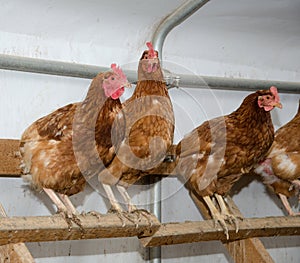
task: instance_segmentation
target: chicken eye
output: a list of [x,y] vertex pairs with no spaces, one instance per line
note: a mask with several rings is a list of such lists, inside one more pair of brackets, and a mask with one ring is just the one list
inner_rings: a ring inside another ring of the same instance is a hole
[[266,99],[269,100],[270,98],[269,94],[268,96],[267,94]]
[[115,78],[113,77],[111,77],[111,80],[115,80]]

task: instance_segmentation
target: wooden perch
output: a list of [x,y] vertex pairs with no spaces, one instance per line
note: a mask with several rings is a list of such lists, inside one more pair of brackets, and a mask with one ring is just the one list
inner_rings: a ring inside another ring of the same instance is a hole
[[[127,237],[140,236],[150,236],[159,229],[160,223],[155,216],[151,215],[150,218],[152,225],[151,226],[148,219],[143,216],[141,216],[138,226],[125,218],[124,220],[125,226],[122,226],[122,220],[115,214],[109,214],[105,215],[101,215],[101,219],[93,215],[80,215],[79,218],[82,224],[82,230],[78,225],[74,224],[69,230],[68,225],[61,215],[32,217],[22,217],[0,218],[0,245],[23,242],[41,242],[46,241],[71,240],[105,238]],[[137,216],[132,215],[133,218],[137,219]]]
[[[257,238],[247,238],[243,239],[234,241],[223,240],[224,245],[236,263],[250,262],[273,263],[275,263],[271,257],[268,252],[263,245],[261,241]],[[191,196],[193,200],[197,206],[200,210],[205,219],[210,219],[211,217],[206,206],[201,198],[198,198],[195,194],[191,192]],[[238,218],[243,218],[243,216],[231,198],[227,196],[227,204],[234,215]],[[276,223],[282,223],[280,222],[273,222]]]
[[231,241],[253,237],[280,236],[285,236],[300,235],[300,217],[268,217],[266,218],[253,218],[245,219],[239,223],[239,230],[237,234],[235,231],[235,227],[228,225],[230,239],[226,240],[222,227],[218,225],[215,227],[213,220],[207,220],[195,222],[173,223],[162,224],[158,231],[151,236],[141,238],[142,245],[151,247],[156,246],[178,244],[205,241],[220,240],[227,243]]
[[[19,177],[21,172],[20,167],[20,163],[21,159],[18,153],[19,153],[19,140],[7,139],[0,139],[0,177],[2,176],[6,177],[8,176]],[[167,159],[171,159],[175,158],[175,155],[176,145],[172,145],[168,151],[167,155]]]
[[[5,262],[24,263],[34,263],[34,260],[32,256],[27,248],[24,243],[18,243],[16,244],[12,244],[4,245],[0,246],[0,259],[5,261],[0,261],[1,262]],[[4,209],[2,205],[0,203],[0,217],[5,217],[7,216]]]
[[9,176],[20,176],[20,158],[17,153],[18,153],[19,149],[19,140],[5,139],[0,139],[0,175]]

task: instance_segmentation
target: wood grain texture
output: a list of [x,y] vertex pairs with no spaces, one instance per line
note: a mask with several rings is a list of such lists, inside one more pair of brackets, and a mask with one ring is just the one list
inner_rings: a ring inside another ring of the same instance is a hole
[[[239,240],[232,242],[224,243],[224,244],[236,263],[241,263],[245,262],[254,263],[258,262],[267,263],[275,263],[261,241],[257,238],[248,238],[243,240]],[[227,199],[227,203],[236,216],[243,218],[243,216],[233,201],[229,196]]]
[[[150,237],[141,238],[141,241],[144,246],[156,246],[177,244],[197,242],[204,241],[219,240],[227,244],[236,242],[235,240],[251,238],[251,237],[282,236],[300,235],[300,218],[296,217],[269,217],[265,218],[253,218],[245,219],[240,222],[238,233],[235,232],[235,227],[228,225],[229,233],[229,240],[226,240],[223,228],[219,225],[215,226],[213,220],[207,220],[196,222],[173,223],[163,224],[162,225],[157,232]],[[264,261],[255,261],[259,263]]]
[[[32,256],[24,243],[19,243],[15,244],[11,244],[5,245],[0,246],[0,262],[7,263],[13,262],[14,263],[33,263],[35,262]],[[0,217],[5,217],[7,216],[2,205],[0,203]]]
[[[274,262],[270,255],[262,243],[257,237],[262,237],[259,235],[255,235],[253,236],[249,236],[253,238],[247,238],[239,240],[232,241],[228,240],[224,240],[222,241],[224,245],[233,259],[235,263],[252,262],[272,263]],[[209,219],[211,218],[207,208],[201,198],[195,196],[195,194],[191,193],[191,197],[197,206],[200,210],[204,218]],[[236,217],[243,218],[243,216],[231,198],[227,196],[227,203],[230,209]],[[275,221],[273,223],[278,225],[276,226],[281,226],[281,222]],[[300,218],[296,222],[296,226],[300,224]],[[245,223],[245,218],[241,223]],[[282,218],[288,218],[283,216]],[[232,234],[229,234],[230,238]]]
[[[19,154],[18,156],[19,148],[19,140],[9,139],[0,139],[0,177],[19,177],[21,172],[20,167],[20,162],[21,160]],[[175,155],[176,145],[172,145],[169,149],[167,153],[167,158],[170,159],[175,159]],[[165,162],[164,165],[168,166],[172,166],[172,163]]]
[[101,215],[99,219],[93,215],[80,215],[79,218],[82,224],[82,229],[77,225],[73,224],[72,229],[68,229],[68,225],[61,215],[30,217],[22,217],[0,218],[0,245],[23,242],[40,242],[47,241],[70,240],[108,238],[142,236],[150,236],[159,229],[160,223],[155,216],[150,216],[150,220],[153,222],[151,226],[149,220],[142,216],[137,225],[124,218],[125,226],[122,226],[122,220],[115,214],[108,214],[106,215]]
[[19,149],[19,140],[5,139],[0,139],[0,175],[3,176],[20,176],[20,158],[17,153],[18,153]]

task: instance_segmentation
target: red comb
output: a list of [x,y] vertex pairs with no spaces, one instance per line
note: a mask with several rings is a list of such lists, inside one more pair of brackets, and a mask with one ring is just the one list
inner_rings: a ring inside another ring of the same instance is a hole
[[125,74],[123,72],[121,68],[116,65],[118,64],[113,63],[112,65],[111,63],[111,68],[115,74],[119,76],[120,78],[125,79],[127,78]]
[[281,101],[280,100],[277,89],[275,86],[271,86],[273,87],[270,87],[270,90],[273,95],[274,95],[276,103],[277,102]]
[[149,58],[153,58],[157,57],[156,53],[151,42],[147,42],[146,44],[149,50],[148,52],[148,56]]

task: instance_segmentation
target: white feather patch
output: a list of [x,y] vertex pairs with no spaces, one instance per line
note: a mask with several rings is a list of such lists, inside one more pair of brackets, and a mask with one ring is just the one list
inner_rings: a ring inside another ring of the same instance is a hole
[[287,171],[291,174],[294,174],[297,167],[297,165],[292,162],[288,155],[284,154],[282,154],[277,156],[276,155],[276,160],[280,161],[279,162],[278,168],[281,170]]

